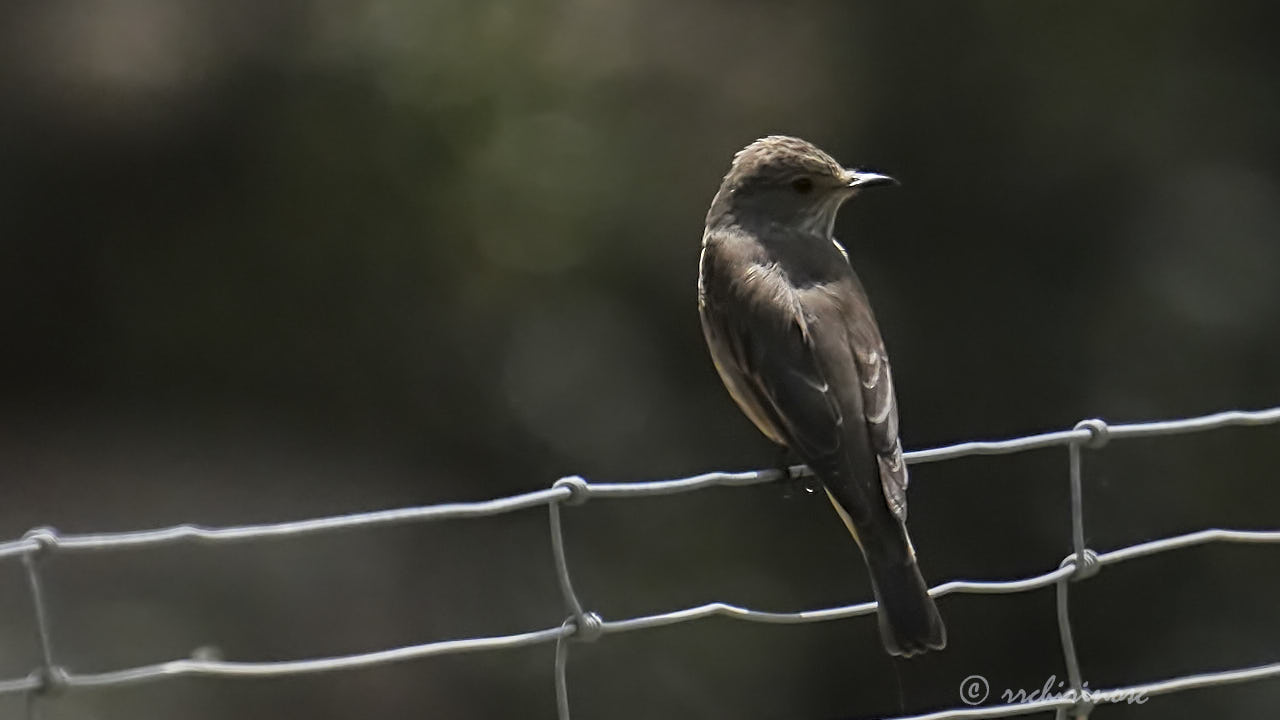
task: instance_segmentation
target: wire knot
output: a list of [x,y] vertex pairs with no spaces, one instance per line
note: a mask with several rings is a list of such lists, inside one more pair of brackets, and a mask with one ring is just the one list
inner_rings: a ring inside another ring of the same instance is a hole
[[1096,552],[1087,548],[1083,552],[1083,565],[1077,565],[1077,554],[1073,553],[1067,556],[1060,564],[1060,568],[1070,566],[1075,567],[1074,571],[1070,577],[1072,581],[1087,579],[1097,574],[1101,568],[1101,564],[1098,556]]
[[60,667],[41,667],[33,670],[29,676],[37,684],[32,692],[37,695],[48,696],[61,694],[69,685],[68,673]]
[[569,496],[563,501],[565,505],[573,506],[580,505],[586,502],[590,495],[590,487],[586,480],[579,476],[569,476],[560,478],[553,484],[553,488],[567,488],[570,492]]
[[49,527],[38,527],[30,530],[23,535],[23,539],[33,542],[37,546],[26,555],[32,558],[40,558],[46,556],[59,545],[59,537],[56,529]]
[[594,612],[585,612],[579,616],[567,619],[566,623],[573,625],[574,631],[571,637],[582,642],[595,642],[603,633],[603,621],[600,615]]
[[1098,449],[1106,445],[1109,441],[1109,427],[1106,422],[1100,419],[1095,418],[1083,420],[1076,424],[1073,429],[1078,430],[1087,430],[1090,434],[1090,438],[1083,443],[1085,447],[1092,449]]
[[1097,704],[1089,690],[1083,689],[1077,693],[1074,689],[1069,692],[1078,695],[1075,699],[1075,703],[1070,709],[1067,714],[1074,720],[1083,720],[1088,717]]

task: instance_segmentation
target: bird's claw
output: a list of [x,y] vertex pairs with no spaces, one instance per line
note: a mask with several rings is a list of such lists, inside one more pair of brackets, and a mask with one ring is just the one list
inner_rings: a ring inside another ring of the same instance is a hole
[[793,469],[790,463],[790,452],[785,448],[781,448],[775,466],[781,475],[778,481],[782,485],[783,498],[789,499],[798,494],[812,494],[817,490],[818,479],[812,475],[801,475]]

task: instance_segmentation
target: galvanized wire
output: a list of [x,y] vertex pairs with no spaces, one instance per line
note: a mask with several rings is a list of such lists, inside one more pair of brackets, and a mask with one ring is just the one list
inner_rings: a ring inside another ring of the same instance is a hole
[[[554,668],[558,715],[564,720],[569,716],[567,664],[570,641],[591,641],[606,635],[648,629],[719,616],[757,623],[794,624],[828,621],[870,614],[877,610],[874,602],[798,612],[764,612],[718,602],[639,617],[607,621],[585,610],[570,581],[562,530],[561,505],[578,505],[590,499],[621,499],[675,494],[719,486],[744,486],[783,479],[782,469],[744,472],[716,472],[678,479],[630,483],[592,483],[577,477],[560,479],[552,488],[487,501],[424,506],[269,524],[213,528],[185,525],[143,531],[64,535],[46,527],[32,531],[22,538],[0,544],[0,558],[19,556],[26,563],[42,657],[39,667],[26,677],[0,681],[0,695],[122,686],[179,676],[259,677],[318,673],[407,661],[424,657],[552,643],[557,644]],[[98,673],[69,672],[56,664],[51,629],[38,567],[40,557],[48,553],[109,551],[188,542],[204,544],[239,542],[408,523],[492,516],[545,505],[550,513],[553,558],[568,617],[553,627],[517,634],[441,641],[342,656],[271,662],[241,662],[197,657]],[[1185,677],[1108,690],[1084,689],[1074,647],[1067,604],[1068,582],[1088,578],[1100,567],[1205,543],[1280,543],[1280,530],[1206,530],[1097,553],[1084,546],[1081,448],[1099,448],[1110,440],[1171,435],[1225,427],[1280,423],[1280,407],[1255,412],[1233,411],[1189,419],[1115,425],[1096,420],[1084,420],[1072,429],[994,442],[969,442],[905,454],[909,463],[926,463],[976,455],[1001,455],[1066,445],[1069,453],[1073,552],[1058,568],[1033,577],[995,582],[951,581],[930,589],[930,595],[1020,593],[1056,585],[1060,633],[1072,688],[1061,697],[1019,704],[961,708],[901,719],[930,720],[1012,717],[1050,710],[1086,715],[1094,704],[1124,693],[1162,694],[1209,686],[1280,677],[1280,663]],[[788,471],[793,478],[811,474],[798,465]]]

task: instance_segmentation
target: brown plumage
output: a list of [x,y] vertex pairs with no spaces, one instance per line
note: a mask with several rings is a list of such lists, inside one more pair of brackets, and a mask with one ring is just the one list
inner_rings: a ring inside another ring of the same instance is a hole
[[814,145],[794,137],[772,136],[753,142],[737,154],[707,214],[700,265],[699,306],[704,332],[715,366],[734,400],[759,429],[773,441],[796,452],[814,472],[864,554],[879,605],[880,632],[888,653],[908,656],[945,646],[945,628],[922,579],[905,526],[907,470],[902,454],[892,377],[884,344],[867,296],[843,249],[831,234],[840,205],[866,186],[894,182],[886,176],[847,170]]

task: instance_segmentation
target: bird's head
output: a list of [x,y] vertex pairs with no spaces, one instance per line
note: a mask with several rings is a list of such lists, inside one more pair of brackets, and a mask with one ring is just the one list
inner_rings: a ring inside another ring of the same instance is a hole
[[784,224],[830,237],[838,209],[845,201],[866,187],[897,183],[890,176],[844,168],[829,155],[804,139],[785,136],[769,136],[751,143],[736,154],[706,218],[709,226],[731,215],[736,222],[759,222]]

